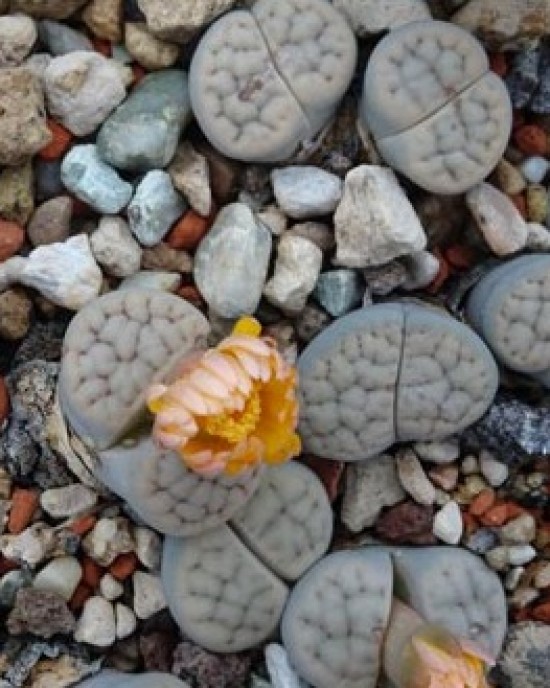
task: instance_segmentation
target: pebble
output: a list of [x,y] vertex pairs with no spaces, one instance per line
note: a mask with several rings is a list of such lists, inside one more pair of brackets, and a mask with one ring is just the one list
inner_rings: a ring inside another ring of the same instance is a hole
[[124,586],[109,573],[105,573],[101,578],[99,585],[99,590],[102,596],[109,601],[113,601],[121,596],[124,592]]
[[42,18],[65,19],[77,11],[81,6],[85,4],[86,0],[11,0],[11,10],[24,13],[34,17]]
[[534,577],[533,581],[536,588],[540,589],[549,588],[550,586],[550,561],[542,562],[540,567],[537,571]]
[[278,205],[287,216],[296,219],[306,219],[332,213],[336,208],[342,196],[342,182],[339,177],[320,168],[309,166],[293,166],[273,170],[271,177],[274,195]]
[[306,304],[304,309],[295,321],[295,327],[297,336],[302,342],[306,343],[310,341],[326,327],[330,321],[330,316],[320,308],[312,304]]
[[420,251],[407,256],[403,257],[402,261],[406,268],[408,275],[407,279],[402,283],[401,287],[408,291],[423,289],[433,282],[439,272],[440,266],[438,258],[428,251]]
[[[32,574],[27,570],[16,569],[8,572],[0,578],[0,607],[11,608],[14,604],[17,592],[22,588],[28,586],[32,578]],[[8,688],[12,688],[11,684]]]
[[309,240],[298,236],[289,236],[285,234],[279,241],[277,247],[277,254],[273,277],[266,283],[263,292],[268,301],[281,309],[285,314],[299,314],[303,309],[309,296],[315,287],[322,265],[323,255],[320,249]]
[[487,244],[494,254],[498,256],[505,256],[521,250],[525,247],[527,239],[527,225],[517,209],[509,198],[488,183],[481,183],[466,193],[466,202],[475,219],[477,225]]
[[195,256],[193,273],[196,285],[211,309],[220,317],[231,318],[254,313],[259,304],[267,273],[271,254],[272,239],[269,230],[257,222],[248,206],[241,203],[234,203],[226,206],[219,212],[211,228],[199,244]]
[[95,561],[102,566],[109,566],[117,557],[120,554],[134,551],[134,542],[128,527],[128,521],[123,518],[100,518],[96,523],[93,528],[85,537],[82,541],[82,546],[85,552]]
[[478,457],[472,454],[470,454],[465,456],[462,460],[461,465],[461,472],[465,475],[473,475],[479,473],[479,469],[480,470]]
[[165,242],[161,242],[154,247],[145,248],[142,252],[142,256],[141,267],[145,270],[159,270],[171,272],[188,273],[192,272],[193,266],[193,260],[189,254],[184,250],[180,250],[172,248]]
[[505,82],[509,92],[513,107],[516,109],[522,109],[528,104],[537,89],[539,81],[539,66],[541,54],[539,44],[535,44],[515,53],[513,58],[511,68],[505,79]]
[[0,16],[0,68],[6,68],[19,66],[31,51],[37,38],[37,30],[35,21],[31,18],[22,14],[12,14],[5,16]]
[[32,53],[23,63],[22,67],[33,74],[38,80],[42,87],[43,81],[44,73],[53,58],[51,54],[39,52],[41,53]]
[[454,490],[458,481],[459,471],[456,465],[450,464],[452,465],[439,465],[429,470],[428,475],[431,481],[437,486],[448,492]]
[[264,656],[268,672],[273,688],[302,688],[302,683],[299,677],[291,666],[287,653],[283,646],[275,643],[271,643],[264,649]]
[[115,616],[112,604],[104,598],[100,596],[91,596],[84,604],[81,616],[78,620],[74,633],[74,637],[76,641],[86,643],[98,647],[109,647],[115,642],[116,636],[116,625]]
[[499,487],[505,483],[508,478],[509,473],[509,469],[507,465],[499,461],[489,452],[485,450],[481,450],[479,457],[479,467],[482,475],[492,487]]
[[526,181],[523,172],[505,158],[502,158],[495,169],[495,173],[497,184],[501,191],[507,195],[516,195],[522,193],[526,186]]
[[530,545],[518,544],[520,545],[512,545],[507,547],[508,551],[508,560],[510,565],[517,566],[526,564],[533,560],[537,555],[535,548]]
[[149,270],[145,271],[141,270],[134,274],[123,279],[118,288],[121,289],[144,289],[168,292],[174,292],[180,287],[181,281],[181,274],[174,272],[157,271]]
[[38,30],[40,38],[52,55],[59,56],[78,51],[93,51],[93,46],[90,40],[82,33],[63,23],[46,19],[39,22],[38,26]]
[[61,168],[61,175],[64,185],[81,200],[102,214],[115,214],[127,206],[132,196],[133,189],[131,184],[121,179],[116,171],[102,160],[99,156],[97,146],[93,144],[75,145],[64,158]]
[[550,232],[548,228],[538,223],[527,223],[528,233],[526,248],[535,251],[550,251]]
[[31,323],[31,318],[33,306],[31,300],[24,290],[18,289],[10,289],[0,294],[0,338],[10,341],[17,341],[22,339],[28,333]]
[[348,172],[345,179],[343,196],[335,212],[334,219],[337,250],[335,263],[344,267],[365,267],[385,264],[397,257],[418,252],[425,248],[427,239],[419,220],[413,208],[391,169],[372,165],[361,165]]
[[550,161],[542,156],[530,156],[524,160],[520,167],[523,175],[526,180],[532,184],[540,184],[544,179],[550,168]]
[[256,216],[259,221],[267,227],[274,236],[282,236],[287,229],[288,223],[288,218],[276,204],[270,204],[257,212]]
[[14,282],[19,282],[40,292],[45,298],[58,305],[71,310],[78,310],[99,295],[102,283],[102,274],[91,253],[88,236],[80,234],[65,241],[35,248],[27,258],[14,257],[0,265],[0,290]]
[[116,634],[117,639],[121,640],[130,636],[135,630],[137,626],[137,619],[132,609],[125,605],[119,602],[115,606]]
[[427,477],[422,465],[414,452],[410,450],[405,449],[399,451],[396,456],[397,471],[400,483],[405,491],[419,504],[427,506],[432,505],[435,499],[435,489],[433,485]]
[[496,571],[500,572],[506,570],[510,562],[509,559],[509,548],[505,546],[497,546],[485,552],[485,557],[489,566]]
[[97,138],[98,154],[105,162],[118,169],[145,172],[152,170],[157,170],[156,174],[166,174],[159,169],[167,166],[174,156],[180,136],[191,115],[186,76],[184,72],[177,70],[167,70],[146,76],[131,93],[124,103],[111,114],[102,125]]
[[375,525],[375,530],[378,536],[384,540],[396,544],[415,544],[422,545],[435,544],[437,541],[432,531],[433,523],[433,511],[431,506],[423,506],[410,501],[406,501],[393,506],[381,514]]
[[480,528],[468,536],[467,536],[464,542],[465,547],[478,554],[483,555],[498,545],[498,535],[493,529],[487,528]]
[[36,201],[42,201],[47,200],[53,197],[61,195],[65,193],[65,189],[61,177],[61,160],[47,161],[36,159],[34,164],[35,178],[35,183]]
[[545,223],[549,215],[549,198],[548,191],[543,185],[535,184],[531,184],[527,186],[526,195],[527,217],[528,221],[532,223]]
[[54,592],[42,590],[31,587],[24,587],[17,592],[14,605],[8,616],[6,624],[7,630],[13,635],[28,633],[45,638],[49,638],[57,634],[69,634],[75,627],[75,620],[67,605],[65,600]]
[[533,516],[528,513],[524,513],[510,521],[500,528],[500,538],[503,544],[526,544],[532,542],[536,536],[536,522]]
[[332,250],[335,246],[335,240],[334,233],[331,227],[325,223],[314,221],[308,221],[295,224],[285,233],[292,236],[300,236],[309,240],[319,247],[324,252]]
[[0,262],[4,261],[11,257],[19,251],[25,240],[25,232],[21,226],[14,222],[7,221],[0,219]]
[[522,567],[513,567],[506,573],[504,583],[506,590],[511,591],[515,590],[519,584],[526,568]]
[[33,587],[40,590],[50,591],[55,593],[68,602],[72,597],[82,577],[82,567],[76,558],[72,556],[61,556],[53,559],[37,573],[32,583]]
[[132,576],[133,588],[134,592],[133,603],[134,612],[139,619],[147,619],[166,607],[166,603],[161,580],[159,576],[154,575],[140,571],[136,571]]
[[212,196],[210,183],[208,163],[206,157],[194,149],[190,143],[184,142],[178,146],[168,170],[174,186],[186,199],[191,207],[200,215],[204,217],[208,216],[212,209]]
[[152,33],[163,39],[180,43],[187,43],[200,29],[208,24],[221,14],[232,7],[236,0],[210,0],[206,2],[198,2],[194,0],[138,0],[139,7],[145,16],[149,28]]
[[140,562],[149,570],[157,570],[160,565],[162,542],[158,534],[154,531],[146,527],[138,526],[134,528],[133,534],[135,541],[135,548],[136,554]]
[[34,190],[33,171],[30,162],[19,166],[6,167],[0,174],[0,217],[5,220],[13,221],[23,226],[27,224],[34,210]]
[[447,544],[452,545],[457,545],[461,539],[463,531],[463,524],[461,511],[457,503],[452,500],[448,502],[435,514],[433,524],[433,532],[436,537]]
[[153,246],[159,243],[169,230],[172,225],[185,211],[187,206],[181,195],[175,191],[168,173],[161,170],[155,170],[147,173],[136,189],[135,194],[127,209],[128,218],[131,231],[141,244],[145,246]]
[[539,597],[540,593],[537,589],[529,587],[523,587],[515,590],[513,594],[509,599],[510,606],[516,609],[523,609],[531,605]]
[[45,512],[53,518],[59,519],[76,516],[91,509],[97,502],[98,496],[95,491],[83,484],[79,483],[75,483],[64,487],[48,489],[41,493],[40,498],[40,505]]
[[141,66],[150,71],[165,69],[173,65],[178,59],[181,50],[179,45],[162,40],[152,34],[149,30],[145,22],[127,22],[124,27],[125,39],[124,37],[125,46],[128,52]]
[[365,461],[349,464],[346,469],[344,495],[342,505],[341,517],[343,522],[351,532],[357,533],[368,527],[374,525],[383,508],[394,505],[405,499],[406,495],[399,481],[394,457],[387,455],[381,455]]
[[542,54],[539,66],[539,78],[540,80],[538,90],[531,103],[530,108],[534,113],[543,114],[550,114],[550,45],[548,41],[544,41],[541,45]]
[[95,52],[80,50],[54,58],[44,72],[44,87],[50,114],[74,134],[81,137],[92,133],[122,101],[126,95],[126,89],[118,68],[112,61]]
[[90,236],[90,244],[92,252],[96,260],[104,269],[107,274],[121,278],[127,277],[136,273],[140,268],[142,256],[142,249],[134,238],[126,221],[122,217],[110,215],[101,217],[98,227]]
[[320,274],[313,292],[313,296],[326,311],[333,317],[339,317],[349,312],[360,305],[365,289],[364,281],[361,276],[356,270],[341,268]]
[[55,546],[55,533],[52,528],[42,523],[35,523],[24,530],[20,534],[13,536],[4,536],[0,537],[0,550],[5,558],[23,562],[32,568],[44,561],[53,550]]
[[71,221],[73,209],[73,200],[68,196],[59,196],[48,200],[37,207],[26,228],[27,234],[30,241],[35,246],[45,245],[63,241],[69,237],[71,229]]
[[124,0],[92,0],[86,6],[82,13],[82,18],[84,22],[91,31],[97,37],[116,44],[120,42],[122,38],[122,24],[124,4]]
[[431,15],[429,7],[425,0],[334,0],[333,5],[345,15],[354,31],[360,37],[375,34],[394,29],[413,21],[431,20]]

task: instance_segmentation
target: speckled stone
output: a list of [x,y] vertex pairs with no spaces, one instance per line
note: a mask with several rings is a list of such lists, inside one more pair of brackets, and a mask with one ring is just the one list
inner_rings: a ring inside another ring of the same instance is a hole
[[335,318],[345,314],[361,304],[362,299],[365,289],[364,281],[358,271],[349,269],[338,269],[327,272],[321,273],[317,281],[313,296],[326,311]]

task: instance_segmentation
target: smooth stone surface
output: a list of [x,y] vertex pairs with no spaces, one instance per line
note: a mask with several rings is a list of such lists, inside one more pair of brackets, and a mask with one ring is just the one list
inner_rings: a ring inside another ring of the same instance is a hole
[[418,504],[428,506],[434,503],[436,496],[435,488],[427,476],[422,465],[414,452],[409,449],[405,449],[398,452],[396,456],[396,465],[398,477],[402,487]]
[[161,581],[159,576],[141,571],[135,571],[132,577],[132,581],[134,593],[133,602],[133,608],[136,615],[139,619],[147,619],[166,607],[166,601],[164,595]]
[[189,120],[191,113],[187,87],[187,78],[185,72],[178,70],[164,70],[156,74],[151,74],[143,79],[124,102],[106,120],[99,131],[97,141],[98,153],[104,161],[118,169],[143,172],[164,167],[172,160],[183,128]]
[[326,272],[320,274],[313,292],[313,296],[324,309],[333,317],[339,317],[347,313],[361,304],[362,299],[365,289],[365,285],[361,276],[357,271],[349,269],[337,269]]
[[19,66],[31,51],[37,38],[37,31],[36,24],[33,19],[24,15],[11,14],[13,15],[0,16],[0,68],[6,68]]
[[74,637],[77,642],[82,642],[87,643],[96,647],[109,647],[115,642],[116,636],[116,625],[113,607],[110,602],[99,596],[93,596],[86,601],[74,632]]
[[59,22],[45,19],[39,22],[38,27],[39,34],[41,41],[48,47],[48,52],[55,56],[64,55],[71,52],[80,51],[93,51],[93,47],[91,41],[81,32],[76,30],[65,24]]
[[186,199],[194,210],[200,215],[205,217],[209,215],[212,210],[212,194],[210,186],[210,178],[207,158],[196,151],[190,143],[183,141],[178,147],[168,170],[174,186]]
[[46,490],[40,495],[40,504],[42,508],[47,514],[56,519],[74,517],[93,508],[97,502],[98,496],[95,491],[80,482],[65,486]]
[[335,210],[342,195],[342,182],[339,177],[320,168],[309,166],[293,166],[273,170],[271,177],[275,198],[279,206],[287,216],[296,219],[306,219],[331,213]]
[[292,315],[301,312],[305,306],[308,297],[315,287],[322,266],[323,254],[317,246],[307,239],[297,236],[290,236],[285,234],[279,241],[277,247],[277,254],[273,277],[266,283],[263,292],[268,300],[284,312]]
[[353,169],[346,175],[343,195],[334,215],[334,219],[337,250],[335,263],[347,267],[362,267],[382,265],[399,256],[417,252],[425,248],[427,239],[421,224],[411,204],[398,182],[392,170],[372,165],[362,165]]
[[104,669],[97,674],[77,684],[77,688],[189,688],[189,684],[182,681],[170,674],[157,672],[144,672],[140,674],[131,674],[114,671],[110,669]]
[[540,184],[544,179],[550,167],[550,161],[543,157],[539,156],[532,156],[524,160],[520,166],[521,171],[526,180],[533,184]]
[[116,214],[129,203],[133,190],[131,184],[122,180],[114,169],[102,161],[98,154],[97,146],[93,144],[75,145],[64,158],[61,168],[61,175],[63,183],[67,189],[73,192],[77,197],[100,213],[107,214]]
[[66,556],[62,556],[53,559],[43,568],[38,572],[33,580],[32,584],[34,588],[48,591],[56,593],[62,597],[67,602],[71,599],[82,577],[82,568],[76,557]]
[[466,202],[475,219],[477,225],[490,249],[498,256],[505,256],[519,251],[524,248],[527,240],[528,232],[525,221],[515,206],[507,196],[488,183],[482,183],[466,193]]
[[333,0],[334,6],[344,14],[357,35],[362,37],[368,35],[394,29],[411,22],[431,19],[430,10],[425,0]]
[[193,272],[196,285],[212,310],[222,317],[235,318],[241,315],[254,313],[259,303],[267,274],[271,251],[272,242],[271,233],[264,226],[257,223],[250,209],[242,203],[234,203],[224,207],[218,214],[211,228],[199,245],[196,252]]
[[447,544],[452,545],[457,545],[461,540],[463,529],[463,524],[461,512],[459,506],[455,501],[451,500],[446,504],[435,514],[433,526],[433,532],[436,537]]
[[121,278],[130,276],[138,272],[141,264],[142,250],[139,244],[134,238],[126,221],[118,216],[103,216],[100,220],[97,228],[90,236],[90,243],[92,252],[97,261],[105,270],[108,274]]
[[124,26],[124,41],[125,47],[129,54],[142,66],[146,69],[151,71],[165,69],[172,66],[177,60],[180,54],[180,46],[160,39],[151,33],[144,22],[127,22]]
[[169,230],[174,222],[185,212],[187,205],[182,196],[175,191],[168,173],[161,170],[154,170],[147,173],[137,187],[133,198],[128,207],[127,211],[130,228],[134,235],[143,246],[154,246],[159,243]]
[[73,200],[68,196],[58,196],[47,201],[37,207],[26,229],[28,238],[34,246],[44,245],[62,241],[68,238],[70,233],[70,226],[73,210]]
[[52,116],[77,136],[85,136],[93,132],[107,117],[111,112],[126,96],[126,90],[118,68],[115,63],[95,52],[80,50],[53,59],[44,73],[44,86],[49,110]]
[[127,290],[144,289],[163,292],[175,292],[181,284],[181,275],[177,272],[150,270],[140,270],[134,274],[123,279],[117,290]]
[[186,43],[193,35],[235,4],[235,0],[202,0],[199,4],[194,0],[138,0],[138,7],[145,16],[148,26],[152,33],[166,40]]
[[406,268],[408,273],[408,279],[400,286],[406,290],[411,291],[424,288],[431,284],[439,272],[439,259],[428,251],[421,251],[409,255],[402,258],[402,261]]

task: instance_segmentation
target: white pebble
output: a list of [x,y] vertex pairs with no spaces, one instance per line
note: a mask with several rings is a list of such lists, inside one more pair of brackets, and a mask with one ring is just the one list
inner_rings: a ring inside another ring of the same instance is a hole
[[149,528],[140,526],[134,528],[133,533],[136,544],[136,554],[140,562],[147,568],[151,570],[159,569],[161,552],[162,542],[158,534]]
[[101,579],[99,585],[99,589],[102,596],[109,601],[113,601],[122,595],[124,591],[123,585],[109,573],[106,573]]
[[82,613],[77,622],[76,628],[74,632],[74,637],[77,642],[84,642],[99,647],[109,647],[115,642],[116,636],[116,627],[114,611],[111,603],[104,598],[99,596],[93,596],[85,602]]
[[76,557],[65,556],[54,559],[38,572],[33,581],[33,587],[37,589],[54,592],[67,601],[69,601],[74,593],[82,576],[82,568]]
[[424,505],[433,505],[436,495],[434,486],[427,477],[419,460],[413,451],[405,449],[399,452],[396,457],[398,477],[404,490],[418,503]]
[[462,515],[459,507],[456,502],[451,500],[439,511],[435,514],[433,525],[433,532],[435,536],[444,542],[451,545],[457,545],[462,537],[463,527]]
[[269,675],[273,688],[301,688],[301,683],[298,676],[291,667],[286,650],[280,644],[272,643],[265,648],[265,659]]
[[473,455],[467,455],[462,461],[461,466],[461,470],[464,475],[473,475],[479,473],[479,465],[478,458]]
[[536,557],[537,551],[530,545],[513,545],[508,547],[508,560],[511,565],[518,566],[529,563],[531,561]]
[[494,487],[499,487],[505,483],[509,474],[509,470],[507,465],[495,459],[491,453],[485,450],[482,450],[479,457],[479,467],[482,474],[490,485]]
[[505,586],[506,590],[510,591],[514,591],[517,587],[525,570],[524,567],[519,566],[511,568],[506,574],[505,579]]
[[532,156],[523,161],[520,167],[522,173],[526,180],[534,184],[538,184],[542,182],[550,167],[550,162],[545,158],[541,156]]
[[305,219],[328,214],[334,211],[341,198],[343,185],[341,179],[335,175],[313,166],[293,166],[274,170],[271,175],[274,194],[278,205],[288,216],[297,219]]
[[460,455],[460,447],[457,439],[451,438],[446,440],[429,442],[418,442],[413,445],[414,452],[423,460],[438,464],[444,464],[451,463],[457,459]]
[[120,640],[130,636],[134,631],[137,625],[137,620],[133,611],[127,606],[121,603],[117,603],[115,607],[116,629],[116,637]]
[[143,572],[137,571],[132,576],[134,590],[133,607],[138,618],[142,619],[146,619],[152,616],[159,611],[166,607],[166,603],[160,577]]
[[536,533],[536,522],[533,516],[528,513],[524,513],[510,521],[500,529],[500,537],[503,544],[526,544],[535,539]]
[[98,496],[96,492],[90,488],[80,483],[75,483],[64,487],[48,489],[41,494],[40,499],[40,504],[46,513],[54,518],[63,518],[76,516],[92,508],[97,502]]

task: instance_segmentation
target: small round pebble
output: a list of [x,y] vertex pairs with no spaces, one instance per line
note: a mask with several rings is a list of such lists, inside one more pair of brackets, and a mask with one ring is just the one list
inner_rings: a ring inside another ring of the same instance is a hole
[[71,599],[75,591],[82,576],[82,567],[76,558],[71,556],[64,556],[55,558],[51,561],[42,569],[37,573],[33,581],[33,588],[55,592],[68,602]]
[[444,505],[435,515],[433,525],[433,532],[435,536],[444,542],[451,545],[457,545],[462,537],[463,527],[462,515],[459,506],[455,501],[451,500]]
[[532,156],[525,159],[521,165],[521,172],[527,181],[534,184],[538,184],[542,182],[550,168],[550,162],[547,158],[540,156]]
[[85,603],[74,633],[74,637],[76,641],[86,643],[98,647],[109,647],[115,642],[116,636],[116,625],[115,616],[112,604],[107,600],[100,596],[92,596]]

